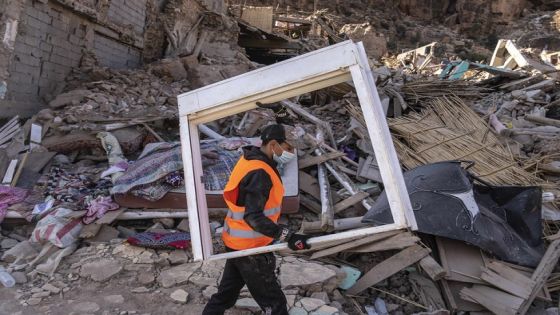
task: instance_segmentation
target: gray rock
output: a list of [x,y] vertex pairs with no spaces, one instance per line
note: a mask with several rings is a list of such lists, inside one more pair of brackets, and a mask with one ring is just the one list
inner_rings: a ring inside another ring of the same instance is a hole
[[343,311],[343,307],[342,304],[336,301],[334,301],[330,303],[330,307],[331,306],[339,310],[339,311]]
[[309,313],[306,310],[300,307],[294,307],[289,310],[289,315],[306,315]]
[[336,276],[336,272],[319,264],[313,262],[309,262],[295,261],[297,262],[281,264],[279,279],[283,288],[304,286],[323,283]]
[[324,304],[329,304],[330,302],[330,300],[327,293],[325,292],[316,292],[311,295],[311,298],[314,298],[322,300],[326,303]]
[[310,313],[310,315],[331,315],[338,314],[339,310],[335,308],[327,305],[323,305],[318,309],[317,310]]
[[157,279],[162,287],[167,288],[174,286],[174,285],[183,283],[188,281],[192,274],[200,267],[201,263],[191,263],[187,264],[184,264],[174,267],[162,271]]
[[0,243],[0,247],[3,249],[8,249],[12,248],[18,244],[20,242],[14,239],[8,238],[4,238]]
[[260,307],[254,299],[250,298],[241,298],[236,301],[235,307],[243,309],[247,309],[254,312],[261,310]]
[[33,297],[27,300],[27,304],[32,305],[37,305],[43,300],[40,298],[35,298]]
[[45,291],[41,291],[43,292],[39,292],[32,294],[33,299],[34,298],[42,298],[50,296],[51,292]]
[[200,269],[201,274],[207,277],[218,279],[219,279],[224,269],[225,265],[225,261],[226,260],[222,259],[220,260],[206,261],[202,263],[202,265]]
[[155,280],[154,274],[148,271],[146,272],[141,272],[138,276],[138,282],[143,285],[147,285],[152,284]]
[[147,293],[151,291],[147,288],[143,286],[142,287],[138,287],[131,290],[132,293]]
[[110,295],[108,296],[103,297],[103,298],[104,301],[110,304],[120,304],[124,303],[124,297],[121,295]]
[[299,301],[305,310],[309,312],[312,311],[313,311],[326,304],[325,303],[323,300],[322,300],[314,298],[309,298],[305,297],[307,298],[303,298]]
[[42,288],[43,290],[48,291],[52,293],[57,294],[61,291],[61,289],[49,283],[48,283],[42,286]]
[[81,90],[73,90],[69,92],[60,94],[53,100],[49,102],[49,106],[54,109],[61,108],[67,105],[73,104],[77,105],[82,101],[85,96],[90,95],[91,91],[83,89]]
[[23,272],[15,272],[11,273],[12,276],[15,280],[17,284],[23,284],[28,282],[28,280],[26,274]]
[[210,299],[210,297],[214,294],[218,292],[218,291],[217,287],[213,286],[210,286],[206,287],[202,293],[202,294],[206,299]]
[[178,265],[186,263],[190,262],[189,261],[189,257],[186,252],[187,251],[181,250],[175,250],[171,252],[169,257],[168,258],[169,262],[170,260],[171,265]]
[[87,301],[86,302],[82,302],[76,303],[71,305],[71,309],[75,312],[81,314],[92,314],[100,310],[100,306],[96,303]]
[[188,292],[187,292],[182,289],[177,289],[179,290],[176,290],[170,295],[171,299],[180,303],[187,303],[188,297],[189,296]]
[[92,280],[100,282],[104,282],[120,272],[123,268],[119,261],[110,259],[101,259],[96,261],[84,264],[80,270],[80,276],[85,277],[91,277]]
[[203,287],[209,286],[213,286],[217,285],[217,279],[215,278],[204,277],[198,276],[191,276],[189,280],[189,282],[190,282],[198,286]]

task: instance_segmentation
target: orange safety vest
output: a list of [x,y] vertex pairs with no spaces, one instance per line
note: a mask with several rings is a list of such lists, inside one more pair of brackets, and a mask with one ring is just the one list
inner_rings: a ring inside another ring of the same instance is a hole
[[284,195],[284,188],[280,178],[271,166],[265,162],[258,160],[247,160],[242,156],[234,168],[231,174],[223,194],[226,203],[229,209],[225,221],[222,236],[225,246],[232,249],[239,250],[265,246],[271,243],[273,239],[255,231],[244,221],[245,207],[241,207],[236,204],[239,191],[239,184],[244,177],[250,172],[259,169],[266,171],[270,177],[272,182],[272,187],[270,191],[269,196],[264,208],[264,214],[276,224],[280,216],[282,199]]

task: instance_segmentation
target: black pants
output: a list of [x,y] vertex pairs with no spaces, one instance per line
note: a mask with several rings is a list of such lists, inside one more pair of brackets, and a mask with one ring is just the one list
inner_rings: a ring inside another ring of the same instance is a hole
[[213,295],[203,311],[203,315],[222,315],[228,309],[235,305],[241,290],[245,284],[254,299],[259,305],[266,315],[287,315],[287,301],[281,289],[275,273],[276,261],[273,253],[266,253],[251,256],[229,259],[226,262],[222,278],[217,293]]

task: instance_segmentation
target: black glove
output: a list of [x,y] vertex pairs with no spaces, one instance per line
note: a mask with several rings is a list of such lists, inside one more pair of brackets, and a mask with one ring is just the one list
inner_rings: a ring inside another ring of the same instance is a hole
[[309,249],[311,248],[307,241],[307,240],[312,236],[295,233],[287,238],[288,246],[291,250],[297,251],[298,250]]

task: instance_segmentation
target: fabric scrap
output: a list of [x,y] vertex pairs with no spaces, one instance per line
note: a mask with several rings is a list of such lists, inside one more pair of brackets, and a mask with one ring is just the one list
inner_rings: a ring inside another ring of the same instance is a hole
[[93,223],[96,220],[102,217],[109,211],[117,210],[121,207],[114,202],[110,196],[100,196],[90,202],[88,209],[82,220],[85,225]]
[[165,177],[172,172],[179,171],[183,169],[181,150],[179,144],[167,143],[162,143],[157,145],[147,146],[139,159],[130,165],[125,173],[117,179],[114,186],[111,190],[112,194],[123,194],[135,190],[135,194],[143,197],[149,200],[156,201],[162,198],[169,191],[174,187],[165,182]]
[[27,190],[15,187],[5,186],[0,186],[0,224],[6,216],[8,207],[14,204],[20,203],[20,202],[24,201],[28,194]]
[[191,238],[189,233],[181,232],[160,233],[154,232],[142,232],[144,233],[139,233],[132,236],[127,239],[127,242],[132,245],[143,247],[158,249],[186,249],[190,244],[190,240]]
[[[123,161],[126,165],[127,160],[123,153],[120,145],[117,138],[109,132],[98,132],[97,136],[101,141],[103,147],[107,153],[109,165],[112,167],[118,165],[122,165]],[[109,174],[100,176],[103,177],[110,175],[113,183],[123,174],[123,171],[117,171],[115,168],[115,171]]]
[[111,166],[99,176],[103,178],[112,175],[125,172],[126,171],[128,167],[128,163],[123,161]]
[[79,234],[83,226],[81,218],[75,218],[72,216],[74,211],[61,207],[54,210],[37,222],[37,224],[30,238],[30,242],[41,243],[39,244],[51,243],[55,246],[61,248],[65,248],[71,245],[78,240]]

